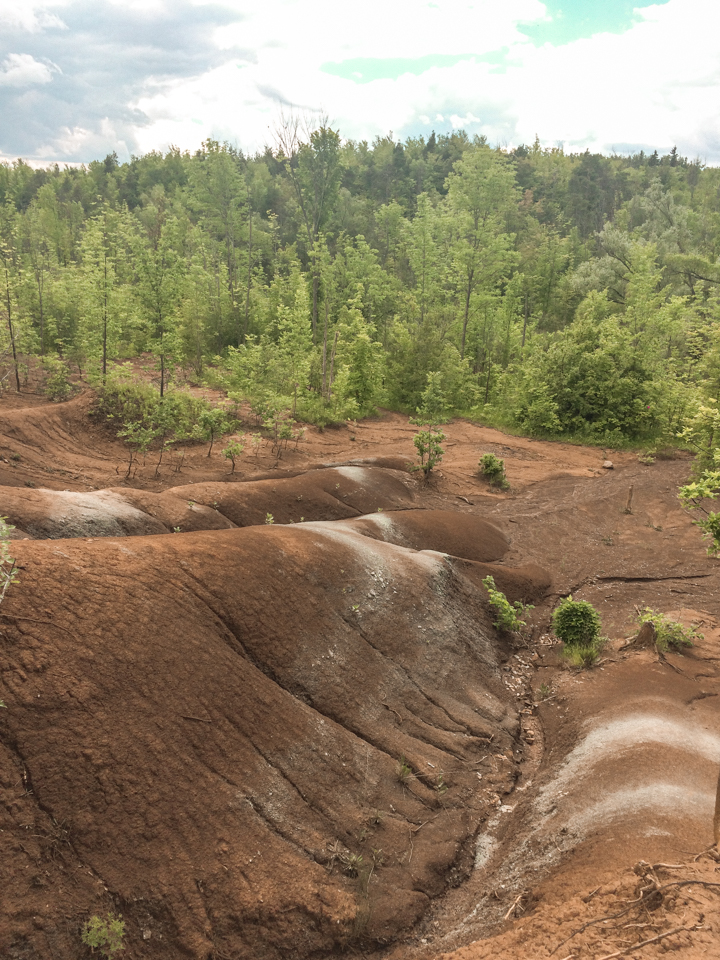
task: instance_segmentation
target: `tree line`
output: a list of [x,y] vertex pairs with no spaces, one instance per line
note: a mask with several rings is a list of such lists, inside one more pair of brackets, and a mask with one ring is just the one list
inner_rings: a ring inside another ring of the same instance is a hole
[[[80,168],[34,170],[21,161],[0,166],[0,353],[4,386],[20,386],[25,357],[37,354],[51,371],[77,369],[99,384],[117,376],[124,360],[149,351],[156,359],[159,397],[175,390],[180,369],[229,392],[265,419],[281,409],[319,423],[365,416],[381,405],[413,413],[431,401],[437,417],[460,412],[524,432],[552,436],[571,435],[609,443],[645,437],[674,437],[714,405],[720,385],[719,305],[720,171],[676,153],[607,157],[528,145],[507,151],[461,133],[404,140],[345,141],[326,122],[312,128],[287,117],[278,126],[274,144],[254,156],[209,139],[195,152],[148,153],[121,164],[114,154]],[[703,443],[701,422],[693,437]]]

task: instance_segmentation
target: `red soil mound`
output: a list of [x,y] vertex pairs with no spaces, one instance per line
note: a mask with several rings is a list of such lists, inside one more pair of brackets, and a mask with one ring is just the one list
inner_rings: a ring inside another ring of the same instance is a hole
[[247,526],[265,523],[268,512],[272,515],[275,522],[283,524],[314,520],[339,520],[413,503],[413,480],[407,474],[375,467],[342,466],[320,470],[315,470],[293,477],[239,484],[217,483],[192,484],[169,489],[170,494],[213,507],[238,526]]
[[510,545],[505,535],[499,528],[479,517],[463,515],[453,511],[442,510],[400,511],[385,512],[353,522],[353,526],[365,535],[418,550],[431,550],[470,560],[490,562],[502,559]]
[[[136,945],[148,933],[154,957],[300,957],[336,948],[358,933],[387,938],[416,920],[445,885],[496,790],[510,790],[510,767],[491,768],[489,755],[510,750],[519,722],[500,678],[504,649],[492,636],[481,592],[436,554],[417,553],[321,523],[138,539],[17,543],[21,579],[3,603],[0,666],[6,710],[0,711],[0,737],[5,753],[0,861],[14,883],[5,889],[0,955],[73,956],[82,919],[119,908]],[[398,780],[399,759],[405,757],[408,768]],[[477,791],[477,771],[484,771],[483,790]]]

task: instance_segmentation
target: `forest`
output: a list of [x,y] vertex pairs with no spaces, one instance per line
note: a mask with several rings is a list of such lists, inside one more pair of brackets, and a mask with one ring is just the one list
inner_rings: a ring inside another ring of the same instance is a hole
[[115,154],[81,168],[33,169],[23,161],[0,165],[0,372],[3,388],[20,389],[29,358],[37,357],[59,397],[71,371],[110,393],[127,381],[130,358],[149,353],[156,361],[155,391],[164,400],[176,396],[183,378],[223,389],[236,402],[248,403],[260,423],[278,415],[324,424],[363,417],[383,406],[437,420],[457,413],[528,435],[572,438],[612,445],[683,440],[706,451],[704,467],[713,465],[720,384],[720,171],[672,152],[609,157],[526,145],[507,151],[460,132],[396,142],[391,135],[368,142],[346,141],[326,123],[316,126],[284,118],[264,152],[252,156],[210,139],[195,152],[150,153],[120,164]]

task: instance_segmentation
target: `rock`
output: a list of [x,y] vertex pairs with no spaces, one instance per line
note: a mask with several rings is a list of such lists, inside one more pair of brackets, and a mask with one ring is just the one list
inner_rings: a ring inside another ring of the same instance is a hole
[[611,470],[614,469],[614,465],[612,461],[608,460],[607,460],[603,462],[603,468],[607,470]]

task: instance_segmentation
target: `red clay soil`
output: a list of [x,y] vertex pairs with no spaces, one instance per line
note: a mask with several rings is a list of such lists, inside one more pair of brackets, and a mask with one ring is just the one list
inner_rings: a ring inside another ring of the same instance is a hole
[[[675,494],[691,468],[687,458],[642,465],[634,454],[525,440],[465,422],[449,423],[445,461],[428,486],[404,469],[414,458],[412,425],[395,414],[322,433],[313,428],[277,462],[268,445],[240,463],[236,474],[208,447],[188,448],[180,470],[150,457],[126,483],[127,455],[105,428],[87,417],[93,398],[88,393],[66,404],[0,407],[0,479],[4,500],[37,539],[12,544],[21,569],[0,613],[0,855],[2,890],[0,957],[84,958],[79,932],[88,916],[121,912],[127,924],[125,956],[228,958],[380,957],[466,960],[677,955],[685,960],[720,957],[719,864],[698,854],[710,847],[720,742],[718,572]],[[609,641],[598,668],[580,673],[565,666],[548,628],[553,603],[569,592],[598,606]],[[705,637],[683,655],[624,646],[640,604],[698,623]],[[490,572],[511,598],[536,602],[524,639],[496,634],[481,580]],[[504,457],[512,490],[501,494],[477,477],[477,459],[486,451]],[[91,499],[51,496],[65,489]]]

